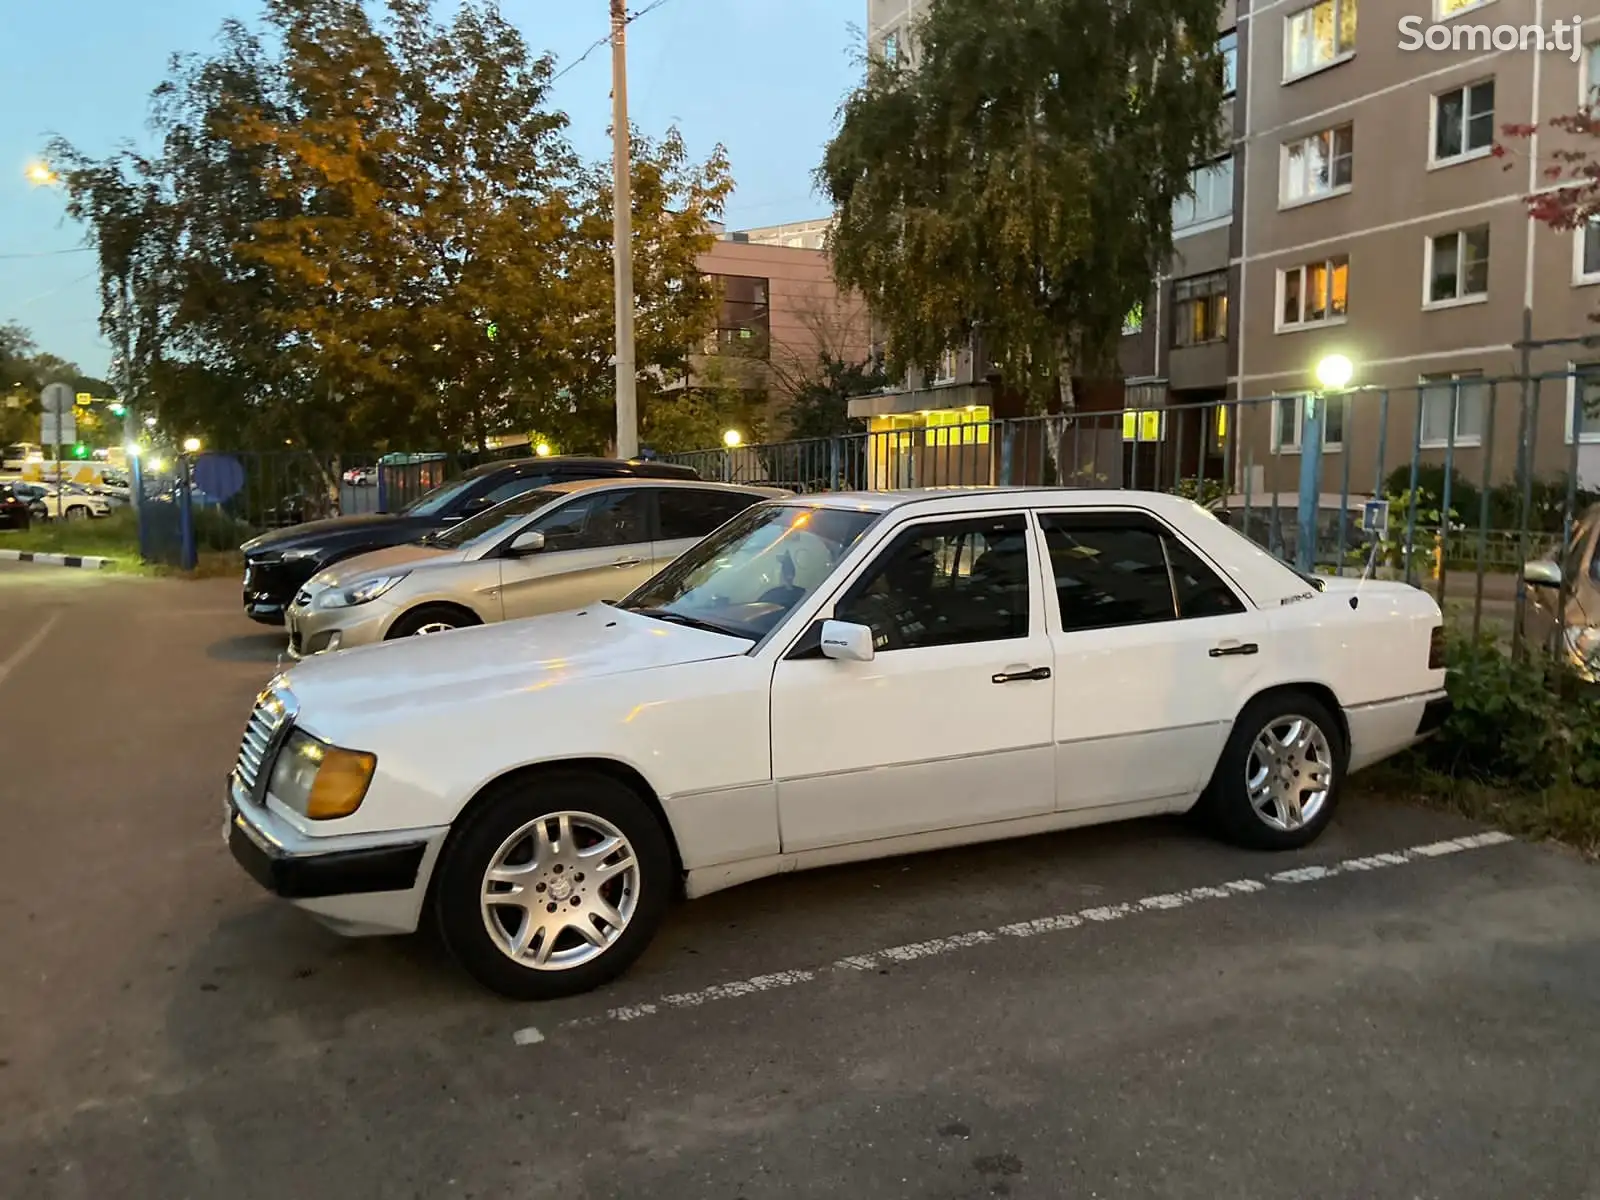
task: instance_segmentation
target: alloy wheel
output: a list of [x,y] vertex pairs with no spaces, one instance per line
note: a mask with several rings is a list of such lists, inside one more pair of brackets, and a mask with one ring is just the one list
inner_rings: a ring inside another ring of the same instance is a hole
[[1297,830],[1314,821],[1328,800],[1334,782],[1335,764],[1329,740],[1316,722],[1299,714],[1275,717],[1254,739],[1245,765],[1245,784],[1253,811],[1267,827],[1286,832]]

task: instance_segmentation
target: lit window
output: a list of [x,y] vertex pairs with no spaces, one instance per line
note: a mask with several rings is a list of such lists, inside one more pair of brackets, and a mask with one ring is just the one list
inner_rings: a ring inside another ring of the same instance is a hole
[[[1280,397],[1275,404],[1272,444],[1274,451],[1299,452],[1302,447],[1307,405],[1311,397],[1303,395]],[[1342,449],[1347,414],[1348,396],[1337,396],[1324,399],[1322,438],[1323,449],[1335,451]]]
[[937,410],[926,413],[924,444],[930,447],[969,445],[987,445],[990,440],[990,411],[986,406],[963,410]]
[[1494,80],[1490,79],[1438,94],[1433,99],[1433,140],[1432,155],[1434,163],[1443,163],[1488,154],[1494,142]]
[[1427,304],[1444,304],[1486,298],[1488,290],[1489,262],[1489,227],[1486,225],[1431,237],[1427,243]]
[[1232,213],[1233,183],[1233,160],[1230,156],[1193,171],[1189,178],[1190,194],[1179,197],[1173,205],[1173,230],[1175,235],[1200,226],[1226,219]]
[[1173,281],[1173,345],[1178,348],[1226,340],[1228,306],[1226,270]]
[[1453,442],[1455,446],[1480,445],[1483,434],[1488,388],[1479,371],[1423,375],[1421,392],[1422,414],[1421,444],[1425,447],[1445,447]]
[[1281,197],[1285,203],[1293,203],[1337,193],[1349,188],[1353,180],[1353,124],[1344,124],[1284,145]]
[[1339,256],[1287,269],[1278,274],[1280,301],[1278,316],[1278,329],[1283,330],[1340,320],[1346,317],[1348,308],[1348,256]]
[[1343,60],[1355,52],[1357,7],[1356,0],[1324,0],[1285,17],[1284,54],[1284,78],[1289,80]]

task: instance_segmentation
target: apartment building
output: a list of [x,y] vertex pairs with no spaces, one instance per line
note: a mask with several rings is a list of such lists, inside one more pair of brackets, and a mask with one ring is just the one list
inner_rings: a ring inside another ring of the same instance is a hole
[[[1523,198],[1552,183],[1540,172],[1564,138],[1545,132],[1533,141],[1502,138],[1505,124],[1538,124],[1587,104],[1600,76],[1600,44],[1538,50],[1536,33],[1550,40],[1577,15],[1589,20],[1592,43],[1600,43],[1600,6],[1589,0],[1556,9],[1537,0],[1361,0],[1289,1],[1241,6],[1238,21],[1245,87],[1236,110],[1237,143],[1234,396],[1281,396],[1243,413],[1237,468],[1258,486],[1294,486],[1314,363],[1327,354],[1344,353],[1355,365],[1355,393],[1330,403],[1323,435],[1326,478],[1350,475],[1353,490],[1369,490],[1421,444],[1423,462],[1442,463],[1447,451],[1466,478],[1504,480],[1516,470],[1523,332],[1526,308],[1535,343],[1596,333],[1589,317],[1600,305],[1600,227],[1567,234],[1529,220]],[[1583,399],[1600,400],[1600,383],[1550,377],[1536,387],[1532,467],[1536,477],[1563,474],[1572,460],[1576,403],[1578,472],[1585,483],[1600,484],[1600,417],[1582,415]],[[1529,351],[1531,372],[1561,376],[1600,354],[1560,344]]]

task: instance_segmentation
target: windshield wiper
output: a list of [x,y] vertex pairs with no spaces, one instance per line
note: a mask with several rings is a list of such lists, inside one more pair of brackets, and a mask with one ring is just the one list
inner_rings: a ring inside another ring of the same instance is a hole
[[754,641],[758,640],[749,634],[717,623],[659,608],[630,607],[625,610],[645,616],[699,630],[743,638]]

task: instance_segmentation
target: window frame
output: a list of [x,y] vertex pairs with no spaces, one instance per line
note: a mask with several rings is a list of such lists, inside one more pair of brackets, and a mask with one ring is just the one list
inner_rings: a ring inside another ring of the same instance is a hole
[[[1303,450],[1303,432],[1305,420],[1304,400],[1315,393],[1309,392],[1274,396],[1269,444],[1272,451],[1279,454],[1300,454]],[[1333,404],[1340,405],[1341,419],[1338,441],[1329,440],[1330,423],[1324,419],[1322,454],[1341,453],[1344,447],[1351,410],[1348,393],[1324,397],[1331,411]],[[1290,402],[1295,404],[1292,441],[1283,441],[1280,420],[1281,406]]]
[[[963,642],[943,642],[933,645],[876,649],[875,654],[947,650],[956,647],[1024,642],[1038,636],[1042,618],[1037,591],[1043,586],[1039,574],[1039,543],[1027,509],[1009,507],[987,511],[932,514],[906,522],[890,530],[818,609],[806,628],[822,620],[850,620],[839,615],[841,606],[853,598],[867,583],[880,563],[884,562],[906,543],[920,536],[930,527],[972,525],[1014,517],[1020,519],[1028,561],[1026,591],[1028,608],[1026,627],[1020,635]],[[797,642],[784,657],[794,656]]]
[[[1492,156],[1493,150],[1494,115],[1498,109],[1498,93],[1495,97],[1489,112],[1491,136],[1488,143],[1478,148],[1468,148],[1471,120],[1476,114],[1468,107],[1472,91],[1485,83],[1496,86],[1496,76],[1491,74],[1470,80],[1431,95],[1429,109],[1427,166],[1429,170],[1446,168]],[[1462,150],[1455,154],[1441,157],[1437,154],[1440,103],[1443,98],[1459,92],[1462,97]]]
[[1454,20],[1468,13],[1474,12],[1495,2],[1495,0],[1468,0],[1460,7],[1452,11],[1445,11],[1445,5],[1449,0],[1432,0],[1433,23],[1440,24]]
[[1600,65],[1600,40],[1583,42],[1583,52],[1579,58],[1578,85],[1578,105],[1580,109],[1585,108],[1593,109],[1600,108],[1600,74],[1595,68]]
[[[1354,42],[1346,49],[1339,49],[1341,7],[1349,0],[1316,0],[1316,2],[1302,6],[1284,15],[1281,51],[1282,73],[1280,83],[1286,85],[1340,65],[1352,59],[1356,53]],[[1305,13],[1312,13],[1325,3],[1333,9],[1334,55],[1324,62],[1317,62],[1308,57],[1309,65],[1299,70],[1292,69],[1292,26],[1295,19]],[[1357,33],[1359,29],[1359,5],[1357,11]]]
[[1223,60],[1223,99],[1233,98],[1237,93],[1237,74],[1238,36],[1236,27],[1224,31],[1218,38],[1217,49]]
[[1594,272],[1584,272],[1586,241],[1591,234],[1600,242],[1600,216],[1596,216],[1573,231],[1573,273],[1572,286],[1577,287],[1600,283],[1600,265]]
[[[1234,212],[1234,193],[1237,181],[1235,177],[1237,165],[1233,154],[1228,153],[1195,167],[1189,173],[1190,191],[1174,201],[1172,232],[1174,240],[1220,228],[1232,223]],[[1226,208],[1220,212],[1207,210],[1209,215],[1200,216],[1198,203],[1200,195],[1199,182],[1203,176],[1209,182],[1210,194],[1215,195],[1216,179],[1226,174]],[[1189,204],[1195,216],[1182,224],[1178,219],[1178,205]]]
[[958,378],[960,369],[960,351],[956,348],[952,347],[944,349],[936,363],[929,381],[930,386],[946,386],[955,384]]
[[[1187,349],[1227,342],[1229,311],[1228,268],[1223,268],[1171,280],[1171,349]],[[1185,319],[1187,306],[1200,305],[1216,309],[1212,324],[1216,331],[1215,336],[1196,340],[1180,340],[1180,333],[1192,332],[1194,323],[1192,317]],[[1181,285],[1220,280],[1220,288],[1179,298],[1178,291]]]
[[[1051,507],[1032,510],[1032,522],[1045,579],[1046,632],[1050,637],[1098,634],[1112,630],[1141,628],[1152,625],[1174,624],[1248,614],[1257,610],[1230,576],[1202,550],[1149,510],[1131,507],[1061,508]],[[1062,519],[1081,528],[1142,528],[1156,536],[1161,547],[1172,608],[1172,617],[1158,620],[1070,629],[1065,629],[1055,578],[1054,563],[1050,556],[1046,520]],[[1237,613],[1187,617],[1182,614],[1168,538],[1181,546],[1215,577],[1238,605]]]
[[[1346,121],[1280,143],[1279,186],[1279,210],[1286,210],[1335,198],[1350,193],[1353,188],[1354,142],[1354,121]],[[1327,141],[1330,186],[1323,190],[1314,190],[1310,187],[1309,156],[1302,156],[1302,170],[1307,178],[1307,185],[1300,196],[1289,195],[1289,184],[1293,174],[1292,149],[1324,137]],[[1349,182],[1334,185],[1334,165],[1341,157],[1349,161]],[[1335,154],[1335,139],[1338,132],[1349,130],[1349,152],[1343,156]]]
[[[1487,303],[1489,296],[1489,268],[1492,251],[1492,235],[1490,223],[1485,222],[1481,224],[1425,235],[1422,307],[1425,311],[1454,308]],[[1436,240],[1452,236],[1456,238],[1456,296],[1442,299],[1433,298],[1433,282]],[[1485,269],[1484,290],[1480,292],[1467,292],[1463,290],[1467,285],[1466,259],[1467,235],[1482,230],[1485,236]]]
[[[1441,389],[1449,385],[1450,392],[1454,394],[1453,438],[1430,438],[1427,434],[1427,416],[1425,406],[1420,426],[1421,432],[1418,444],[1421,449],[1477,448],[1483,444],[1487,414],[1486,402],[1490,386],[1480,368],[1466,371],[1444,372],[1420,375],[1418,386],[1419,405],[1426,405],[1427,393],[1430,389]],[[1461,426],[1463,411],[1460,399],[1464,384],[1475,383],[1483,389],[1478,412],[1480,429],[1475,433],[1463,433]]]
[[[1276,333],[1296,332],[1342,324],[1348,320],[1350,271],[1350,254],[1346,253],[1325,256],[1319,260],[1297,263],[1290,267],[1279,269],[1276,273],[1274,316]],[[1319,319],[1309,320],[1305,318],[1305,282],[1308,271],[1320,265],[1326,270],[1328,279],[1328,293],[1326,299],[1327,315]],[[1301,319],[1290,323],[1283,319],[1284,302],[1287,294],[1287,278],[1291,272],[1298,272],[1300,277],[1299,294]],[[1333,278],[1336,267],[1342,263],[1346,273],[1345,298],[1346,310],[1338,314],[1332,314],[1333,294]]]
[[[1594,377],[1596,389],[1600,391],[1600,359],[1581,362],[1569,361],[1566,391],[1566,402],[1564,407],[1563,444],[1569,446],[1573,444],[1574,407],[1577,402],[1580,377],[1587,375]],[[1600,426],[1591,431],[1586,431],[1580,426],[1577,432],[1579,445],[1600,444]],[[1600,412],[1593,419],[1600,424]]]

